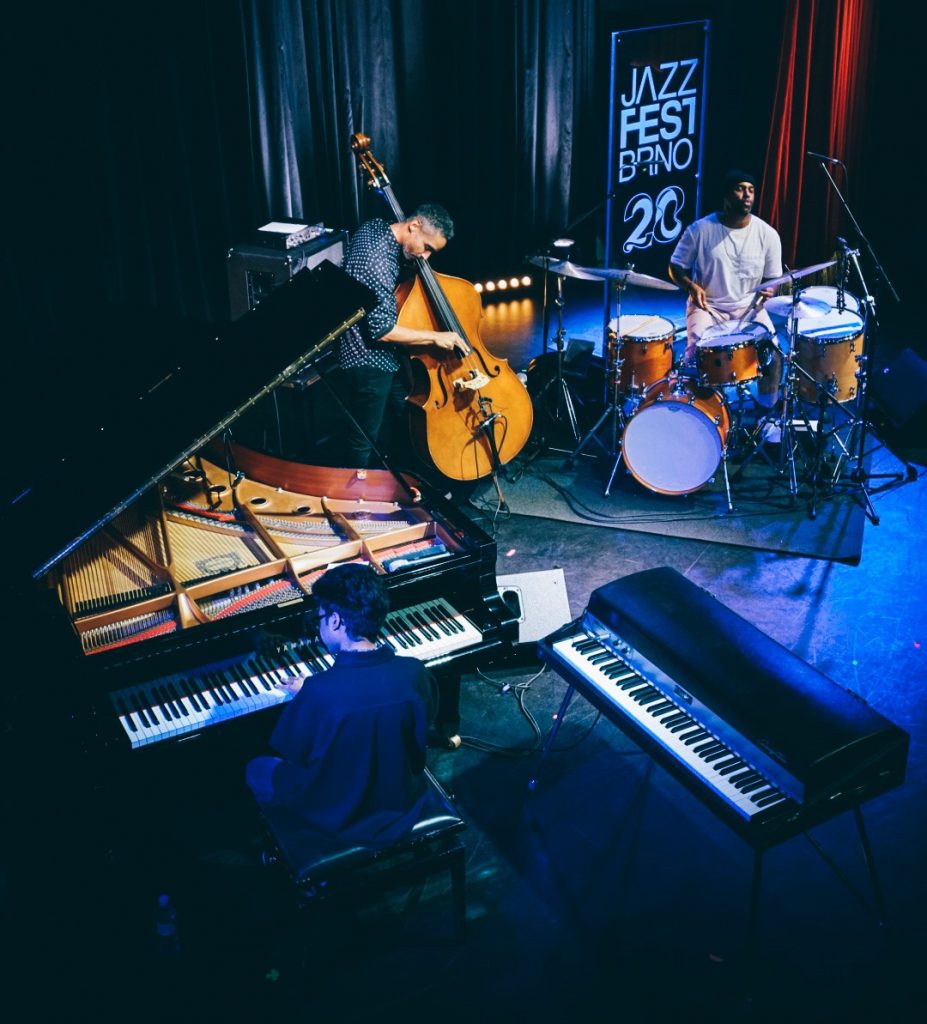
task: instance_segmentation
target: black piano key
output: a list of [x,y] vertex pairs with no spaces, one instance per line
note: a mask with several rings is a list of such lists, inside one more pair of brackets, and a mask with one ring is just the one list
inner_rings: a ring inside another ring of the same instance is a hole
[[127,708],[121,697],[115,696],[114,703],[117,709],[117,713],[124,718],[132,732],[138,732],[131,712]]
[[717,770],[721,770],[729,766],[740,764],[740,759],[735,755],[729,751],[729,756],[728,757],[718,761],[714,766]]
[[764,788],[753,792],[751,796],[752,801],[757,802],[761,799],[770,795],[778,793],[778,791],[770,784],[768,782]]
[[738,757],[734,762],[722,767],[720,763],[715,766],[720,775],[730,775],[741,770],[746,767],[746,762],[741,761]]
[[204,712],[208,710],[210,705],[208,704],[206,696],[185,676],[177,680],[182,691],[186,693],[195,710]]
[[438,641],[442,639],[441,635],[442,631],[430,611],[417,610],[414,614],[415,621],[419,622],[423,632],[433,640]]
[[755,801],[758,807],[765,807],[771,804],[781,801],[783,797],[781,793],[775,790],[773,793],[758,799],[754,798]]
[[429,640],[438,640],[440,638],[437,632],[424,615],[419,610],[413,610],[405,613],[409,621],[413,623],[419,633]]
[[642,706],[645,706],[654,702],[662,699],[662,695],[660,691],[653,688],[650,693],[640,693],[634,698],[637,703]]
[[573,647],[579,654],[602,646],[599,641],[592,638],[582,638],[574,641],[572,645]]
[[703,756],[709,754],[714,753],[715,750],[723,750],[727,748],[713,737],[702,744],[694,748],[694,752],[698,753]]
[[719,758],[727,758],[730,754],[729,748],[719,742],[718,749],[701,755],[703,760],[709,763],[718,759]]
[[756,781],[751,782],[740,785],[737,787],[744,793],[750,793],[767,785],[768,785],[767,780],[761,776],[758,776]]
[[634,679],[635,673],[629,670],[624,663],[619,662],[614,666],[610,667],[603,670],[604,674],[613,681],[620,683],[626,680]]
[[758,773],[752,770],[747,770],[731,775],[728,781],[737,788],[742,791],[745,786],[758,780],[762,780],[762,776]]
[[[686,745],[692,745],[710,736],[710,734],[705,730],[700,728],[696,732],[680,737]],[[696,746],[695,750],[699,750]]]
[[689,716],[683,712],[678,712],[675,714],[662,719],[662,724],[667,727],[677,723],[677,722],[690,721]]
[[688,729],[695,725],[695,722],[688,717],[687,720],[676,724],[669,728],[669,732],[676,734]]
[[448,630],[452,633],[461,633],[465,632],[464,626],[453,617],[446,612],[444,608],[439,605],[429,606],[429,611],[433,613],[440,623],[444,623]]
[[272,690],[272,686],[263,675],[253,660],[245,663],[244,669],[246,673],[253,677],[256,677],[261,687],[266,691]]
[[664,699],[662,702],[652,705],[648,708],[648,712],[653,715],[659,713],[664,712],[676,707],[676,705],[671,701]]
[[173,682],[168,682],[165,687],[172,700],[173,704],[178,710],[181,715],[188,718],[190,713],[182,697],[178,694],[177,689]]
[[662,720],[664,725],[669,719],[681,713],[677,704],[670,703],[670,706],[662,709],[663,710],[650,710],[656,720]]

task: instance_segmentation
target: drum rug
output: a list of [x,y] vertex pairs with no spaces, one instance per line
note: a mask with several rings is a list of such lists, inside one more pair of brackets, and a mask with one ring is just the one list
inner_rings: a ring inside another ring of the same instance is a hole
[[[538,457],[526,457],[509,464],[499,482],[511,514],[684,538],[858,564],[862,554],[863,528],[867,518],[865,493],[849,479],[855,463],[845,466],[834,484],[815,497],[812,517],[812,488],[805,473],[796,473],[796,496],[790,494],[787,471],[783,476],[776,460],[754,458],[741,465],[733,461],[728,465],[733,511],[729,511],[722,464],[705,486],[691,493],[676,495],[659,494],[639,484],[620,463],[608,496],[603,493],[615,460],[605,455],[595,458],[581,457],[569,467],[563,454],[547,452]],[[879,449],[864,458],[870,500],[878,501],[897,481],[898,462],[887,449]],[[473,497],[484,507],[499,502],[491,481],[483,482]],[[875,476],[881,467],[888,471],[889,484]]]

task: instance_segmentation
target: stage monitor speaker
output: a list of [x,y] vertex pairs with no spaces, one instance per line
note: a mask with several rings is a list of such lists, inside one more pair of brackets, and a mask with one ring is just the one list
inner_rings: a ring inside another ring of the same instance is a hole
[[232,247],[228,252],[227,269],[231,319],[235,320],[252,309],[272,290],[290,279],[303,269],[312,269],[325,259],[341,267],[348,238],[347,232],[328,229],[324,235],[287,250],[277,250],[258,244],[245,244]]
[[518,643],[533,643],[570,621],[571,617],[563,569],[558,569],[518,574],[497,576],[497,588],[508,608],[518,617]]
[[890,363],[872,376],[873,399],[890,427],[897,433],[899,441],[906,444],[921,444],[927,441],[927,363],[910,348],[906,348]]

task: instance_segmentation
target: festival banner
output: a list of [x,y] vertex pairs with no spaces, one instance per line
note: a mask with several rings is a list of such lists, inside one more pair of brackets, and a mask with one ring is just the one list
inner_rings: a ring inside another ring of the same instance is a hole
[[670,256],[683,229],[698,216],[707,78],[709,22],[704,20],[616,32],[612,36],[612,49],[606,251],[608,265],[665,278]]

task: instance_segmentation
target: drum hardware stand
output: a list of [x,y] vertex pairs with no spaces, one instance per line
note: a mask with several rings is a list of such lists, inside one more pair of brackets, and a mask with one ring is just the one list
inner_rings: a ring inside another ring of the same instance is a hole
[[[611,380],[608,380],[608,363],[606,351],[606,365],[605,408],[598,419],[565,460],[565,467],[570,469],[590,440],[594,440],[606,455],[614,459],[613,464],[603,495],[608,497],[622,456],[622,438],[625,422],[621,390],[621,372],[624,360],[621,355],[621,313],[621,294],[626,286],[626,279],[618,278],[616,282],[616,324],[618,335],[616,339],[616,360]],[[609,437],[611,444],[607,447],[598,436],[598,432],[607,419],[609,423]]]
[[[862,287],[862,303],[866,309],[866,338],[865,343],[868,353],[863,355],[860,366],[861,398],[860,427],[856,449],[856,465],[850,476],[852,485],[859,489],[865,502],[865,512],[874,525],[878,525],[880,520],[874,509],[867,482],[876,479],[886,479],[889,485],[904,480],[911,481],[917,478],[917,470],[904,459],[898,458],[905,467],[905,473],[883,474],[869,474],[863,465],[867,431],[879,438],[869,418],[869,399],[867,366],[875,364],[874,356],[877,349],[878,323],[875,300],[868,288],[858,260],[859,250],[850,249],[845,240],[838,238],[841,251],[841,280],[845,279],[849,264],[853,265]],[[850,223],[865,247],[872,261],[877,280],[885,284],[896,303],[900,303],[900,298],[829,170],[826,161],[819,159],[819,165],[826,176]]]

